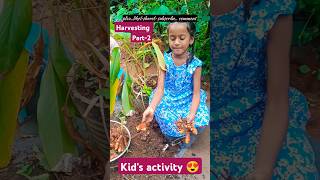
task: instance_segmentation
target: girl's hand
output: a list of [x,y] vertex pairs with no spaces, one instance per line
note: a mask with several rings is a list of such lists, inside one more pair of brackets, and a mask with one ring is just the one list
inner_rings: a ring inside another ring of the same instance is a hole
[[153,119],[154,115],[154,110],[153,108],[149,106],[144,112],[143,115],[142,122],[150,123]]

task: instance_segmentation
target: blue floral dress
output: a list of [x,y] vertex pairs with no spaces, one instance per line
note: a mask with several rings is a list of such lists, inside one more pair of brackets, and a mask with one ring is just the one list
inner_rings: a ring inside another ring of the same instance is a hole
[[[164,135],[171,137],[183,137],[178,131],[175,123],[180,117],[184,118],[187,117],[190,112],[190,110],[193,94],[193,75],[197,67],[202,67],[202,61],[195,57],[193,59],[188,65],[184,64],[179,66],[175,65],[171,53],[165,53],[164,56],[166,66],[166,70],[164,86],[164,93],[160,103],[155,110],[155,118],[158,123],[161,130]],[[195,121],[195,127],[197,128],[209,125],[209,113],[208,108],[206,104],[206,99],[207,97],[205,91],[201,90],[200,93],[200,103],[196,114]],[[154,90],[149,99],[150,102],[154,95]]]
[[[220,179],[224,173],[236,178],[242,177],[249,174],[253,170],[257,144],[258,144],[260,135],[266,99],[266,86],[267,68],[266,49],[268,32],[272,27],[280,15],[289,15],[293,13],[296,3],[292,0],[260,0],[260,2],[252,7],[249,19],[244,19],[244,5],[242,4],[228,13],[211,17],[212,28],[211,29],[212,58],[211,93],[211,151],[211,179]],[[308,104],[304,96],[297,90],[290,88],[289,93],[289,126],[286,138],[280,151],[275,166],[273,173],[273,179],[306,179],[314,180],[319,178],[316,170],[314,153],[305,133],[305,126],[308,119]]]

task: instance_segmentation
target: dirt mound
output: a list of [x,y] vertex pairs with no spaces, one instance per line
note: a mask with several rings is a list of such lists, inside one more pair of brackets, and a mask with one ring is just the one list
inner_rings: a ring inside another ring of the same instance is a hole
[[[173,157],[178,150],[178,145],[174,146],[170,146],[169,148],[164,151],[162,151],[165,146],[166,142],[165,138],[162,134],[158,125],[155,121],[153,121],[147,131],[143,131],[137,132],[136,128],[141,121],[142,117],[138,115],[134,115],[128,119],[126,125],[130,131],[132,139],[128,152],[122,157]],[[175,177],[171,175],[126,175],[126,177],[133,177],[140,180],[149,179],[169,179]],[[124,177],[118,174],[117,169],[117,162],[113,162],[115,163],[111,163],[111,174],[110,179],[123,179]]]

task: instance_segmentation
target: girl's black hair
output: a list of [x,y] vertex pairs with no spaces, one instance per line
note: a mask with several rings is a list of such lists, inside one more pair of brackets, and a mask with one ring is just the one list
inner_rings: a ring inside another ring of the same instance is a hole
[[244,8],[244,14],[245,20],[248,20],[250,17],[251,9],[254,4],[258,4],[259,2],[259,0],[243,0]]
[[[187,31],[189,32],[190,36],[194,38],[194,41],[192,45],[191,46],[191,51],[189,56],[186,62],[186,65],[188,68],[189,62],[190,64],[194,57],[194,51],[195,41],[196,27],[195,23],[191,22],[178,22],[179,23],[186,23],[187,27]],[[167,28],[167,31],[169,37],[169,28],[170,24],[173,24],[171,23],[170,23]],[[166,52],[168,53],[172,52],[171,48],[169,46],[169,50]],[[177,22],[173,22],[176,23],[177,23]]]

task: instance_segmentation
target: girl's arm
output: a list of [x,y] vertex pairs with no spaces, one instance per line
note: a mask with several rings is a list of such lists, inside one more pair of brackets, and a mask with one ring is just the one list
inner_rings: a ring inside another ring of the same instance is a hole
[[153,110],[154,111],[157,106],[160,102],[164,92],[164,83],[165,75],[165,71],[164,71],[161,69],[160,68],[158,79],[157,88],[156,88],[154,96],[150,104],[149,105]]
[[201,69],[199,66],[195,71],[193,75],[193,94],[192,103],[190,109],[190,113],[188,117],[189,122],[190,121],[193,121],[197,112],[200,101],[200,95],[201,77]]
[[254,174],[256,178],[254,179],[271,179],[273,173],[273,169],[276,161],[278,153],[283,143],[286,136],[288,125],[288,111],[289,105],[288,101],[289,81],[289,59],[292,30],[292,16],[280,16],[269,33],[267,51],[268,66],[267,89],[267,99],[262,128],[262,132],[260,140],[260,143],[257,148],[257,153],[256,157]]

